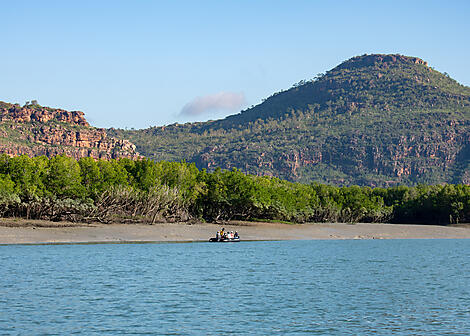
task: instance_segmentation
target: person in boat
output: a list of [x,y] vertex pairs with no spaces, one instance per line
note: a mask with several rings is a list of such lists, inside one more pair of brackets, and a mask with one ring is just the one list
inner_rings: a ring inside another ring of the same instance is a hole
[[235,231],[234,236],[234,238],[239,238],[239,236],[237,231]]
[[223,227],[220,231],[220,238],[222,239],[226,237],[224,237],[225,235],[225,230]]

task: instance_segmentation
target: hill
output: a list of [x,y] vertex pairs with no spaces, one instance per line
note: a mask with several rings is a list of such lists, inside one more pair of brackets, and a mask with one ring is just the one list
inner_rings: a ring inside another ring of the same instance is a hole
[[330,183],[342,185],[354,184],[376,186],[425,183],[470,183],[470,88],[429,67],[425,61],[415,57],[376,54],[354,57],[309,81],[302,81],[285,91],[276,93],[256,106],[221,120],[207,122],[180,124],[130,131],[110,129],[107,134],[132,141],[143,155],[157,160],[186,161],[195,162],[199,168],[238,168],[250,174],[275,176],[293,181]]
[[62,154],[76,158],[86,157],[103,158],[108,159],[122,157],[134,158],[139,157],[134,145],[126,140],[122,140],[108,136],[105,130],[91,127],[85,119],[82,111],[69,111],[41,106],[34,101],[23,106],[8,103],[0,102],[0,152],[11,156],[26,154],[31,157],[44,155],[49,157]]

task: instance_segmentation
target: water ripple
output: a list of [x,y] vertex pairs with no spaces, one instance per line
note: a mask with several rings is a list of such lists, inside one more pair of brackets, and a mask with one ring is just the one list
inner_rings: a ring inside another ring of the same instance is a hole
[[149,244],[22,246],[0,246],[0,335],[7,335],[237,335],[370,335],[465,335],[470,329],[470,240],[391,240],[387,241],[333,241],[247,242],[230,245],[212,244]]

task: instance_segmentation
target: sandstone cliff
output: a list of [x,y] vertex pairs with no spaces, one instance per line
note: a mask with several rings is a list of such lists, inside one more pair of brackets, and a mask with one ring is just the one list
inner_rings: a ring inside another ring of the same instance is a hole
[[37,156],[44,155],[49,157],[62,154],[76,158],[87,157],[110,159],[124,157],[134,159],[140,157],[132,143],[126,140],[120,140],[113,137],[109,137],[104,129],[91,127],[85,119],[83,112],[43,107],[37,104],[30,104],[22,107],[17,104],[12,104],[0,102],[0,153],[5,153],[11,156],[25,154],[31,156]]

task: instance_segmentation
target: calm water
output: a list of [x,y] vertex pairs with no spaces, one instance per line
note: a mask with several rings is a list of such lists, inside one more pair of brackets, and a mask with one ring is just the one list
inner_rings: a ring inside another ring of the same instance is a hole
[[72,334],[95,335],[218,335],[231,334],[266,335],[469,335],[470,328],[470,240],[389,240],[385,241],[316,241],[244,242],[232,244],[193,243],[179,244],[54,245],[38,246],[0,246],[0,335],[67,335]]

